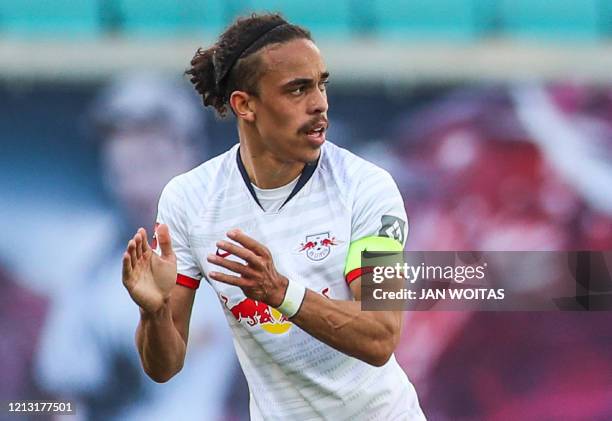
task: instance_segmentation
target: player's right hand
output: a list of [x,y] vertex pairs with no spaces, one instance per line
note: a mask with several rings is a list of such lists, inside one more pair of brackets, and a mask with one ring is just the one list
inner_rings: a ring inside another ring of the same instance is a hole
[[123,261],[122,281],[132,298],[145,312],[153,313],[159,310],[170,297],[170,293],[176,281],[177,273],[176,257],[172,249],[170,233],[167,225],[161,223],[156,230],[156,237],[161,249],[161,256],[157,255],[148,244],[146,230],[141,227],[128,243],[126,251],[123,256]]

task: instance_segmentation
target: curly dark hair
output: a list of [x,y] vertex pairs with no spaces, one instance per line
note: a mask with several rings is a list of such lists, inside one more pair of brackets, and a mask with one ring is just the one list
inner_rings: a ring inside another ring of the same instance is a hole
[[261,15],[255,14],[235,20],[220,36],[215,44],[207,49],[198,48],[191,62],[191,66],[185,73],[190,76],[190,81],[201,96],[204,106],[213,106],[220,117],[225,117],[231,93],[238,90],[257,95],[258,83],[262,70],[261,61],[258,56],[253,54],[269,44],[285,42],[296,39],[305,39],[312,40],[310,32],[302,27],[288,23],[279,13]]

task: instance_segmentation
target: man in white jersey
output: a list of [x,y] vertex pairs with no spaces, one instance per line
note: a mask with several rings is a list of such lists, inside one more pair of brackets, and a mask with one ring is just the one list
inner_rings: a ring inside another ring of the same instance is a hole
[[136,336],[143,368],[155,381],[164,382],[181,370],[184,361],[194,294],[203,278],[216,291],[233,333],[235,347],[249,386],[251,419],[333,419],[424,420],[414,389],[393,356],[402,326],[402,312],[387,311],[361,312],[361,278],[360,255],[362,250],[402,251],[407,232],[407,219],[400,194],[389,173],[324,140],[328,125],[326,87],[329,76],[319,51],[305,29],[288,23],[278,15],[256,15],[235,21],[211,48],[197,52],[187,73],[206,106],[211,105],[223,116],[229,108],[237,118],[239,143],[223,154],[174,179],[164,188],[159,203],[155,245],[149,246],[145,230],[141,228],[130,241],[123,259],[123,283],[142,313]]

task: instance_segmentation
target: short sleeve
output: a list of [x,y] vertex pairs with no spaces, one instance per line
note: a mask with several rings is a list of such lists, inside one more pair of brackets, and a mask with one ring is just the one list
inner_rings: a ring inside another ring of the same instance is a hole
[[[193,289],[198,289],[202,276],[201,271],[194,257],[189,245],[188,224],[184,207],[185,203],[176,185],[176,179],[173,179],[163,190],[159,201],[155,229],[160,224],[164,224],[168,225],[172,241],[172,246],[177,258],[177,283]],[[154,239],[154,247],[157,254],[161,253],[160,247]]]
[[403,200],[395,182],[389,173],[375,166],[368,174],[363,175],[354,197],[352,208],[351,243],[366,237],[374,236],[381,237],[388,237],[396,240],[404,246],[408,235],[408,222]]

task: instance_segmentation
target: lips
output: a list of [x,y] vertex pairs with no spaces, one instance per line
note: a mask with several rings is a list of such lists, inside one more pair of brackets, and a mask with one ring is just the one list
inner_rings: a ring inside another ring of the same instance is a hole
[[303,125],[300,131],[304,133],[310,133],[327,129],[329,124],[326,118],[324,117],[320,117],[312,121],[311,121]]
[[326,130],[327,125],[326,122],[322,121],[318,122],[311,126],[307,132],[308,133],[320,132]]
[[306,135],[310,142],[316,146],[320,146],[325,140],[325,133],[327,129],[328,125],[327,121],[323,120],[319,120],[321,121],[316,122],[311,125],[304,131]]
[[308,138],[309,142],[315,146],[319,146],[323,144],[325,140],[325,129],[323,128],[321,129],[314,129],[306,133],[306,137]]

